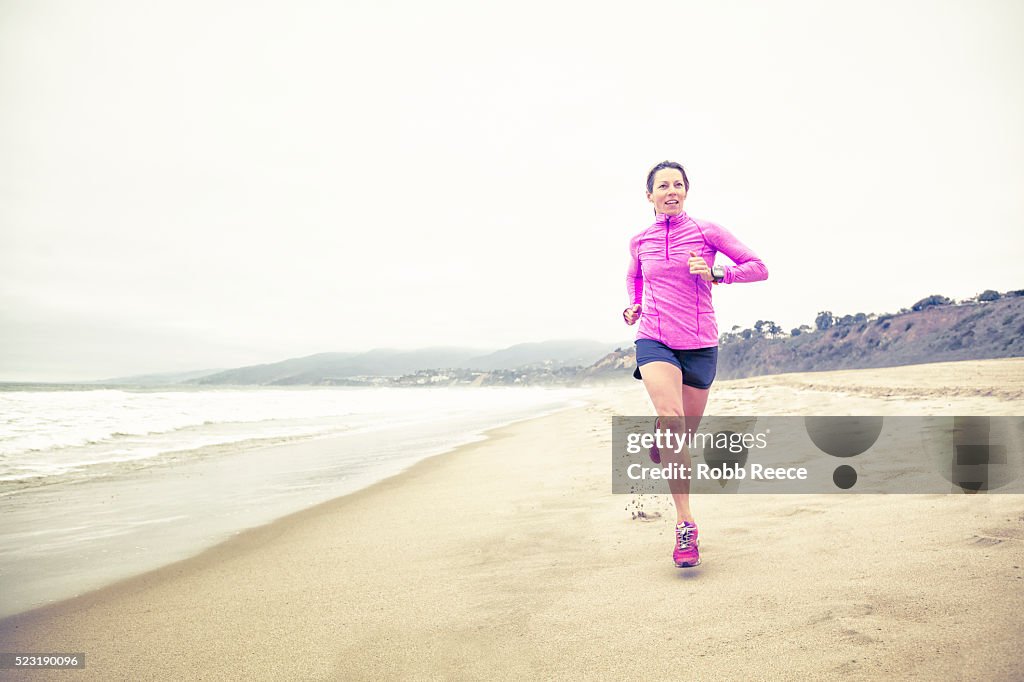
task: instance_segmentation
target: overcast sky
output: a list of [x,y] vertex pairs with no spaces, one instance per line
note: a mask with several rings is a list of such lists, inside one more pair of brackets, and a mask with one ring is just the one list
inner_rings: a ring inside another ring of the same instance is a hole
[[1024,289],[1024,47],[1024,2],[558,2],[186,2],[3,0],[0,14],[0,380],[69,380],[269,362],[317,352],[455,345],[491,348],[570,336],[614,342],[634,337],[622,323],[628,239],[652,221],[643,186],[648,168],[664,158],[682,161],[692,182],[686,212],[722,224],[760,255],[771,273],[768,282],[715,289],[720,330],[769,318],[789,330],[826,308],[838,314],[894,311],[932,293],[963,299],[984,289]]

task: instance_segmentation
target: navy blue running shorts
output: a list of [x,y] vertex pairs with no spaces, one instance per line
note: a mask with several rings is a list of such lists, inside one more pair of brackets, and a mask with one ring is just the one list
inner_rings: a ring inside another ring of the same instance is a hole
[[633,374],[634,378],[641,380],[641,368],[644,364],[655,361],[670,362],[681,369],[683,377],[683,384],[700,389],[709,389],[716,376],[718,351],[717,346],[699,349],[679,350],[673,349],[658,341],[647,339],[636,339],[636,360],[638,365]]

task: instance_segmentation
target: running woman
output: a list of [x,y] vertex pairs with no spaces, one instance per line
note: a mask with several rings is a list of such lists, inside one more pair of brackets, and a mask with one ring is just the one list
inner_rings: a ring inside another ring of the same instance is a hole
[[[763,281],[769,276],[763,261],[722,226],[686,215],[683,206],[690,185],[682,164],[666,160],[653,167],[647,175],[647,200],[654,205],[655,222],[630,240],[630,260],[626,278],[629,306],[622,313],[628,326],[640,322],[635,343],[637,366],[633,376],[642,381],[658,416],[657,427],[676,434],[694,433],[698,428],[716,372],[718,349],[718,332],[711,295],[713,285]],[[676,537],[672,558],[679,568],[699,565],[698,529],[689,505],[689,480],[669,480],[677,514]],[[677,462],[690,469],[690,453],[684,447]],[[714,263],[718,252],[728,257],[734,265],[722,265]],[[660,453],[652,447],[651,458],[660,463]]]

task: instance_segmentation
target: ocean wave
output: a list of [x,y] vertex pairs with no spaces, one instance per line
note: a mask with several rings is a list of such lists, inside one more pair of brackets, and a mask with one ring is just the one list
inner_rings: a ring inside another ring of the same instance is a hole
[[87,479],[133,473],[148,468],[170,464],[183,460],[189,460],[258,448],[320,438],[345,433],[345,428],[328,431],[307,434],[275,435],[256,437],[243,437],[192,446],[170,443],[163,449],[146,452],[118,451],[119,456],[75,461],[59,464],[42,463],[0,466],[0,498],[42,486],[78,482]]

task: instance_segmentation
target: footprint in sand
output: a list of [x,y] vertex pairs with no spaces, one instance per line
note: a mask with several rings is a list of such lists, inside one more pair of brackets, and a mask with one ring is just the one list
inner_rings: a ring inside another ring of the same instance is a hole
[[801,506],[785,511],[781,511],[775,515],[780,516],[787,517],[799,514],[821,514],[826,512],[823,508],[805,506]]
[[983,547],[986,547],[1000,544],[1005,540],[1001,538],[983,535],[975,535],[972,544]]

